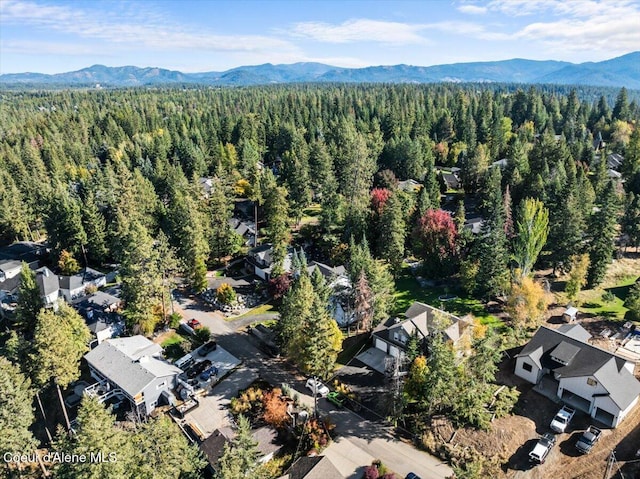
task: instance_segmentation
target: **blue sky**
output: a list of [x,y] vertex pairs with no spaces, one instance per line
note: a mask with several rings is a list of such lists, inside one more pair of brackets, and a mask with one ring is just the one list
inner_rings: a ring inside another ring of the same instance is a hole
[[450,0],[377,1],[323,0],[272,1],[178,0],[0,0],[0,73],[31,72],[54,73],[76,70],[93,64],[149,66],[180,70],[185,72],[220,71],[238,66],[266,63],[320,62],[338,66],[356,67],[405,63],[424,66],[460,62],[500,60],[518,58],[579,62],[604,60],[640,49],[640,1],[620,0],[491,0],[482,1]]

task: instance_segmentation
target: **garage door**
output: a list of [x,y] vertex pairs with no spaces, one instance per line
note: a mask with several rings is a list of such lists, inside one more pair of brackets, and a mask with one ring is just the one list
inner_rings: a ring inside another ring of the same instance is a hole
[[387,353],[387,343],[383,341],[380,339],[376,338],[375,341],[375,347],[380,350],[385,351],[383,352]]
[[598,408],[596,408],[594,418],[601,422],[602,423],[610,427],[613,427],[615,419],[614,415],[602,409]]
[[399,348],[394,346],[390,346],[389,350],[389,354],[394,357],[396,358],[399,357]]

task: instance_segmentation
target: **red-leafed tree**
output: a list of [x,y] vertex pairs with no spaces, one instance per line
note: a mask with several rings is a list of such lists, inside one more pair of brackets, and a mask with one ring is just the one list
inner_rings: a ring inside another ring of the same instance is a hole
[[381,215],[385,205],[391,195],[391,191],[385,188],[375,188],[370,192],[371,198],[371,205],[372,209],[377,215]]
[[451,216],[448,212],[441,210],[428,209],[418,221],[413,233],[413,243],[414,253],[423,260],[425,274],[431,277],[445,277],[453,274],[457,258],[456,240],[458,235],[456,226]]

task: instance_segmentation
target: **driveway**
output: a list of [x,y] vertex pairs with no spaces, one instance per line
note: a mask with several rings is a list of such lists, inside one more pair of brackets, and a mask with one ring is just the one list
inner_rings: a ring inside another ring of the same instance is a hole
[[[211,329],[219,345],[243,361],[243,365],[214,388],[206,399],[210,401],[193,411],[190,415],[206,433],[227,424],[227,406],[231,398],[257,378],[262,378],[274,385],[289,384],[299,396],[302,403],[313,406],[314,401],[305,387],[306,378],[282,359],[272,358],[262,353],[255,338],[235,329],[233,323],[224,321],[220,315],[210,311],[204,311],[198,301],[178,295],[176,302],[187,318],[193,317]],[[341,472],[347,477],[361,478],[361,471],[375,459],[379,459],[392,470],[403,477],[410,472],[414,472],[423,478],[444,479],[452,474],[451,468],[435,457],[431,456],[396,438],[388,426],[379,422],[367,420],[346,409],[338,410],[324,399],[318,399],[318,406],[323,414],[329,414],[337,425],[338,439],[326,451]]]

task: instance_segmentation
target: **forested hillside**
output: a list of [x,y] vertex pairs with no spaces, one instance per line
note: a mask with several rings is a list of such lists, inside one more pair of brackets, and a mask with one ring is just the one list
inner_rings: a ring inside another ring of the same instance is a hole
[[[640,245],[640,128],[640,107],[621,89],[612,105],[604,96],[594,102],[581,100],[575,90],[567,92],[452,86],[302,86],[231,89],[188,89],[3,93],[0,114],[0,242],[48,237],[55,265],[63,251],[84,264],[119,263],[129,319],[147,333],[155,327],[164,278],[180,268],[194,290],[202,291],[206,268],[238,252],[240,244],[229,225],[235,198],[249,198],[259,204],[263,239],[274,243],[276,259],[282,259],[291,239],[290,228],[297,225],[312,202],[320,204],[319,222],[309,232],[325,262],[349,261],[349,242],[367,240],[371,253],[397,272],[408,253],[424,260],[427,276],[457,276],[472,294],[488,297],[505,291],[509,271],[520,270],[525,277],[536,263],[568,270],[577,253],[589,254],[588,282],[598,284],[614,251],[614,240],[624,233],[624,246]],[[532,255],[523,228],[526,217],[548,217],[549,239]],[[473,235],[463,226],[470,206],[484,219],[481,234]],[[606,159],[611,152],[624,156],[619,177],[609,171]],[[459,168],[460,185],[453,188],[443,180],[450,167]],[[422,186],[417,193],[398,188],[397,181],[414,179]],[[205,195],[198,181],[203,177],[214,177],[211,193]],[[452,217],[438,209],[448,206]],[[501,168],[491,164],[504,158]]]

